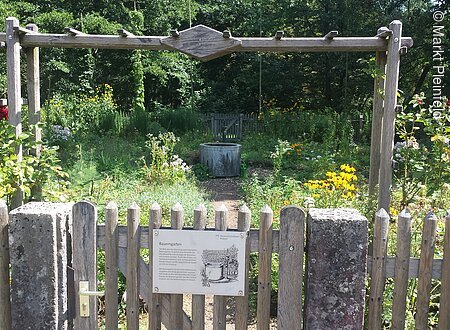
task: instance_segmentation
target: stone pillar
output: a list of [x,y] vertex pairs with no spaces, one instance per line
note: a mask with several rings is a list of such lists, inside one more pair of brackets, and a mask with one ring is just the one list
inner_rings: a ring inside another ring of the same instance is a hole
[[354,330],[363,329],[368,238],[368,223],[366,218],[353,209],[310,209],[307,220],[307,249],[306,272],[307,277],[305,290],[306,294],[305,301],[305,329],[333,329]]
[[72,204],[31,202],[10,212],[10,256],[12,271],[11,297],[12,301],[12,329],[67,329],[68,323],[67,290],[67,266],[71,266],[71,216]]

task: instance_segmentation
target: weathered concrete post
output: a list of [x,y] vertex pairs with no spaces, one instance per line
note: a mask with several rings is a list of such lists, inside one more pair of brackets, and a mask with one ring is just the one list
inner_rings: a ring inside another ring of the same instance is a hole
[[11,297],[12,301],[12,329],[67,329],[68,325],[67,290],[67,266],[71,264],[71,244],[70,240],[72,204],[32,202],[20,207],[10,212],[10,256],[12,271]]
[[306,270],[307,278],[306,282],[305,313],[305,329],[346,329],[351,330],[363,329],[368,236],[368,223],[366,218],[353,209],[310,209],[307,220],[307,251]]

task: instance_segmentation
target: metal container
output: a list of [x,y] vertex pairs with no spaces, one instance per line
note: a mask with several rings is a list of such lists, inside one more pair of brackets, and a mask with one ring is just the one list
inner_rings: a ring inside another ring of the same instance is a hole
[[200,159],[201,163],[208,167],[212,176],[217,177],[228,177],[239,176],[240,172],[240,155],[241,145],[234,143],[205,143],[200,145]]

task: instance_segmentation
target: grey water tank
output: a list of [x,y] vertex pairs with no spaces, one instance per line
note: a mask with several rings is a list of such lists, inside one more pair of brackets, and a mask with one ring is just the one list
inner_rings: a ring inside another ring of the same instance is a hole
[[207,166],[212,176],[217,177],[228,177],[239,176],[240,172],[240,157],[241,145],[234,143],[204,143],[200,145],[200,159],[201,163]]

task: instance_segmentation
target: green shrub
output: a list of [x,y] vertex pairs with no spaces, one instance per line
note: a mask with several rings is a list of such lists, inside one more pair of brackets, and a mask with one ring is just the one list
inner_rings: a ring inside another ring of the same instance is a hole
[[[44,145],[40,145],[41,153],[39,159],[30,152],[37,146],[31,140],[28,134],[23,133],[18,137],[16,137],[14,127],[5,120],[0,120],[0,158],[2,161],[0,164],[0,198],[5,198],[8,202],[19,188],[24,192],[25,199],[41,198],[41,196],[33,196],[38,190],[34,189],[41,186],[44,199],[51,200],[64,200],[66,197],[65,189],[67,185],[67,173],[62,170],[57,153],[57,147],[51,147]],[[20,160],[16,154],[16,150],[19,145],[22,145],[23,151],[23,156]]]
[[427,108],[424,104],[425,98],[423,94],[416,94],[411,102],[413,110],[409,112],[403,111],[397,115],[396,128],[401,141],[397,142],[394,147],[394,158],[396,162],[394,173],[402,193],[402,205],[406,206],[412,202],[423,192],[434,201],[434,207],[442,207],[444,200],[439,196],[443,186],[450,180],[450,106],[444,97],[441,111],[437,111],[435,107],[431,105]]
[[116,106],[113,97],[111,86],[105,84],[104,86],[97,88],[93,94],[69,95],[62,95],[56,94],[46,103],[42,110],[43,118],[47,127],[47,131],[51,136],[54,125],[69,129],[72,135],[81,133],[82,134],[92,131],[99,131],[119,130],[116,126],[119,122],[116,113]]

